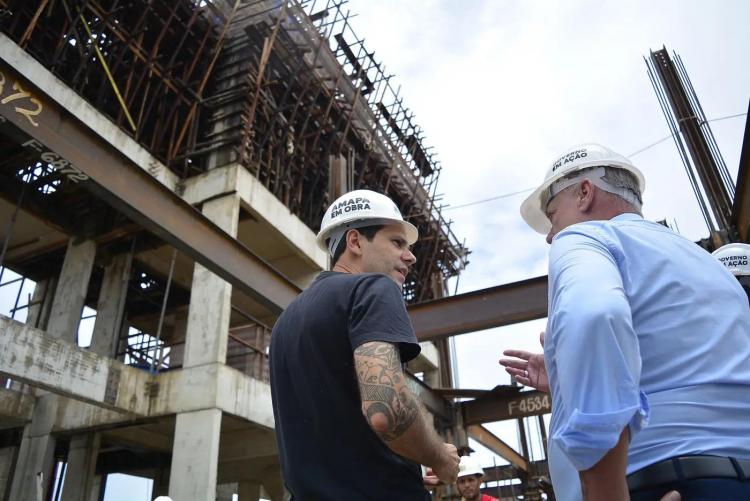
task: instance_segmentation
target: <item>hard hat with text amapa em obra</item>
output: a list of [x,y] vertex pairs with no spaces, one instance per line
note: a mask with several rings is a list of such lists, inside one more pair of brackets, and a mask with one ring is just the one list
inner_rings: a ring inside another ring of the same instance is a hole
[[530,195],[523,202],[520,209],[522,217],[530,227],[539,233],[546,235],[551,228],[551,224],[545,213],[546,207],[541,206],[544,193],[557,181],[574,172],[593,167],[612,167],[624,169],[633,174],[637,178],[641,194],[645,188],[645,179],[640,170],[634,166],[630,160],[606,147],[595,143],[589,143],[572,147],[554,161],[546,172],[543,183]]
[[414,225],[404,220],[403,216],[394,202],[388,196],[369,190],[354,190],[343,195],[334,201],[325,213],[316,240],[319,247],[324,250],[328,250],[326,240],[334,233],[365,226],[383,224],[399,224],[404,228],[408,245],[414,244],[418,237],[418,230]]
[[720,247],[711,254],[720,261],[730,272],[736,276],[750,275],[750,245],[742,243],[731,243]]

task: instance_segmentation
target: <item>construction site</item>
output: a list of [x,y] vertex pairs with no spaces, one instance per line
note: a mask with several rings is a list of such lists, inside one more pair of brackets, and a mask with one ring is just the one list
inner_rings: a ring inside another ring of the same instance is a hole
[[[271,330],[280,313],[328,266],[329,257],[314,242],[324,210],[340,195],[356,188],[386,193],[421,234],[412,250],[418,261],[402,289],[422,353],[407,365],[411,388],[428,410],[440,435],[466,454],[470,438],[504,459],[507,465],[484,465],[488,492],[503,499],[554,499],[546,459],[531,459],[529,441],[547,441],[544,417],[551,408],[548,394],[514,385],[478,390],[455,388],[449,340],[452,336],[547,317],[547,276],[456,295],[447,287],[468,265],[471,253],[443,213],[438,184],[442,165],[390,76],[353,30],[341,1],[198,0],[0,0],[0,290],[14,300],[9,315],[0,315],[0,499],[16,501],[103,501],[109,475],[126,474],[153,480],[151,498],[166,494],[175,500],[286,500],[274,431],[268,363]],[[669,125],[688,139],[678,146],[711,233],[700,244],[710,251],[729,241],[748,242],[750,223],[750,126],[745,129],[736,193],[682,65],[664,49],[650,53],[650,73]],[[504,420],[517,421],[521,440],[517,451],[484,426]],[[440,486],[433,499],[461,499],[454,486]],[[538,437],[526,436],[529,418]]]

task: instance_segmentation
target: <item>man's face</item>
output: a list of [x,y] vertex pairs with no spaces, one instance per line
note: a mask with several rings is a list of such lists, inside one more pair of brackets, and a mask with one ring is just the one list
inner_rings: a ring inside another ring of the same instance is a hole
[[472,501],[480,499],[480,478],[476,475],[465,475],[457,479],[457,486],[460,494],[468,501]]
[[545,212],[552,225],[552,226],[546,238],[547,243],[550,244],[554,236],[559,232],[571,225],[583,221],[582,214],[578,209],[577,200],[577,185],[573,185],[565,189],[553,197],[549,202]]
[[377,232],[371,242],[362,236],[362,272],[369,272],[382,273],[391,277],[398,285],[402,287],[410,268],[416,261],[415,256],[411,253],[403,226],[396,224],[384,226],[381,230]]

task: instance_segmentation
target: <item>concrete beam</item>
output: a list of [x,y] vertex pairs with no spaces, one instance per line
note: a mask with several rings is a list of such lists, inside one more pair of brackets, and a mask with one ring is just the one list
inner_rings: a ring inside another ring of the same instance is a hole
[[[84,405],[62,399],[55,425],[56,429],[73,430],[130,421],[138,418],[153,417],[214,408],[258,424],[268,429],[274,428],[270,386],[262,381],[249,377],[234,369],[218,363],[167,372],[154,377],[145,372],[56,339],[44,332],[0,315],[0,328],[4,341],[0,351],[0,374],[91,405]],[[20,408],[16,414],[28,417],[28,409],[32,405],[28,398],[2,393],[4,399],[18,398]]]
[[35,399],[32,395],[8,389],[0,388],[0,422],[5,428],[8,425],[21,425],[31,420],[32,415],[35,403]]
[[155,432],[136,426],[129,427],[121,427],[103,432],[103,435],[109,440],[122,444],[168,453],[172,451],[172,440],[170,436]]
[[119,362],[84,350],[71,343],[59,340],[45,332],[0,315],[0,331],[4,341],[0,351],[0,374],[66,396],[138,415],[147,415],[149,407],[149,390],[152,377],[148,373],[125,365]]
[[438,350],[432,342],[421,342],[420,344],[421,350],[419,355],[414,359],[408,363],[409,370],[414,373],[422,372],[433,371],[439,368],[439,359]]
[[263,221],[288,243],[289,247],[312,267],[321,270],[327,269],[328,255],[317,246],[314,232],[295,215],[254,176],[239,164],[231,164],[185,180],[183,197],[186,201],[194,205],[210,199],[234,192],[239,194],[242,205],[256,217]]
[[273,432],[257,428],[251,428],[233,432],[222,433],[220,443],[220,449],[219,462],[234,461],[242,461],[261,457],[274,456],[278,455],[278,451],[275,437]]
[[[167,372],[158,376],[153,392],[154,397],[150,412],[151,417],[195,411],[203,409],[218,408],[227,413],[270,429],[274,429],[274,424],[270,385],[259,380],[247,376],[236,370],[221,364],[207,364],[200,366]],[[194,391],[200,387],[203,391]]]

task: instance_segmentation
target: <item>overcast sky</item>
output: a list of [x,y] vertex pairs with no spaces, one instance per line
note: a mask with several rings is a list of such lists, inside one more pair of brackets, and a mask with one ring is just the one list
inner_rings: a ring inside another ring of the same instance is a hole
[[[570,146],[587,141],[599,142],[627,156],[670,134],[648,77],[643,57],[663,46],[680,54],[708,119],[747,112],[750,95],[750,67],[747,63],[747,51],[750,46],[750,1],[583,1],[463,0],[352,0],[343,7],[358,15],[350,23],[401,88],[405,103],[416,115],[416,121],[427,132],[427,146],[434,146],[443,167],[438,187],[446,204],[457,205],[538,186],[553,158]],[[543,238],[526,227],[517,210],[526,193],[494,202],[444,212],[454,220],[453,230],[472,251],[468,268],[460,278],[458,292],[465,292],[546,274],[548,247]],[[631,158],[645,174],[644,215],[651,220],[666,220],[693,241],[708,235],[674,144],[670,139]],[[513,346],[537,349],[538,332],[544,328],[545,320],[456,337],[460,388],[490,388],[510,381],[496,363],[503,349]],[[710,123],[731,175],[736,176],[745,122],[745,116]],[[501,437],[517,448],[514,429],[490,425]]]

